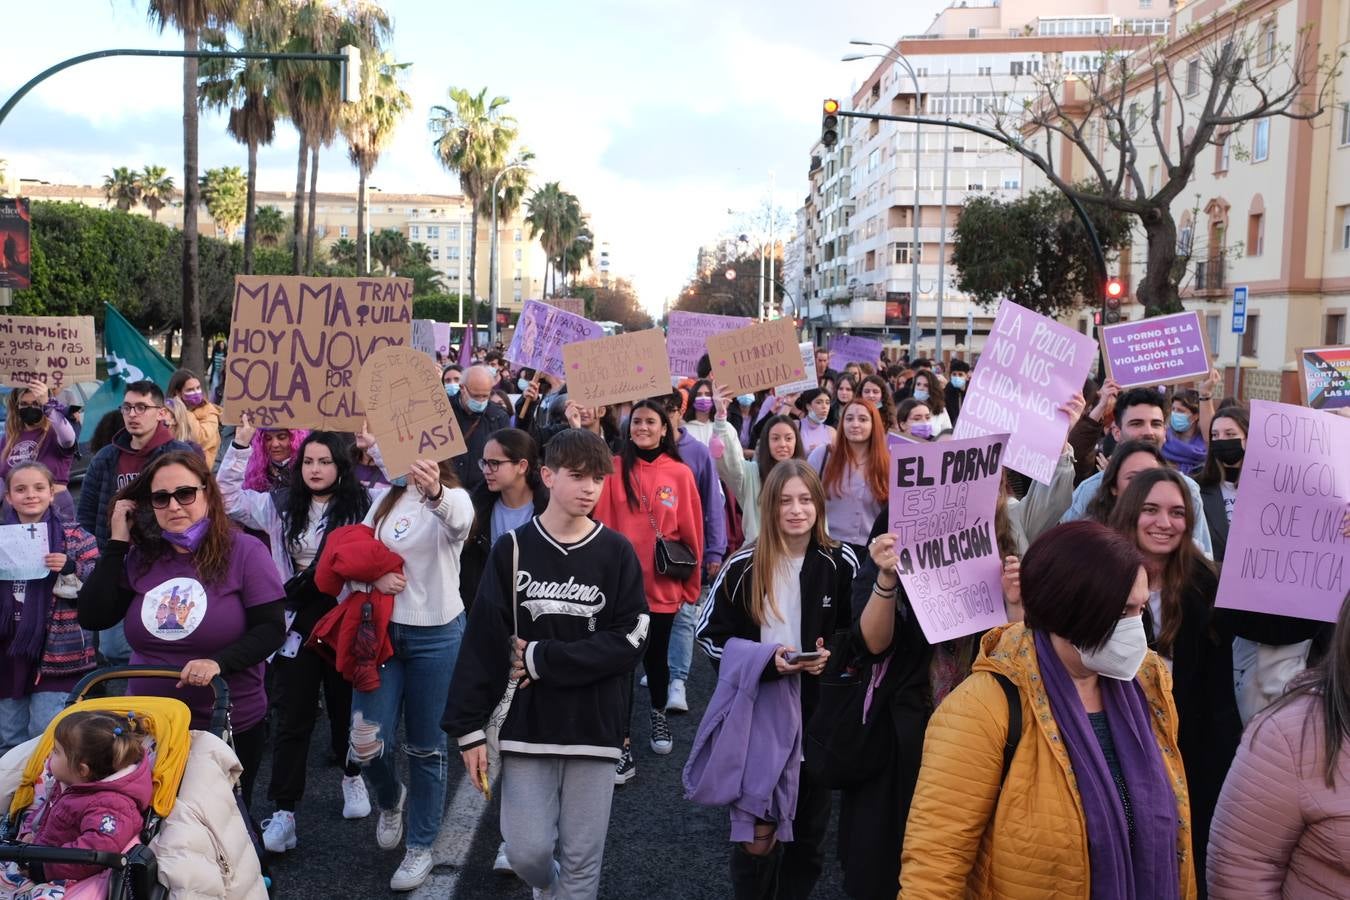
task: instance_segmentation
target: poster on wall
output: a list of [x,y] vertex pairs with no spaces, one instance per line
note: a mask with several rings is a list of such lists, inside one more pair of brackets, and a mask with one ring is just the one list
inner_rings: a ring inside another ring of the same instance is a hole
[[1300,369],[1300,386],[1304,404],[1314,409],[1334,410],[1350,407],[1350,346],[1303,349],[1299,352]]
[[31,220],[28,198],[0,198],[0,287],[21,290],[31,287]]

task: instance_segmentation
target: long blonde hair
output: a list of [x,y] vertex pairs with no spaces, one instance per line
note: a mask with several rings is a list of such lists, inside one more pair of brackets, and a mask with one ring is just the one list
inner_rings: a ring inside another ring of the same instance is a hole
[[173,422],[168,426],[175,440],[196,443],[199,438],[194,416],[181,399],[171,397],[166,399],[164,407],[169,413]]
[[801,479],[811,496],[817,514],[811,535],[816,544],[829,549],[839,545],[826,531],[825,493],[820,480],[813,469],[805,460],[790,458],[775,464],[761,490],[759,502],[760,532],[753,549],[752,564],[751,593],[748,602],[748,610],[753,621],[762,628],[769,615],[782,621],[781,611],[774,597],[774,576],[780,565],[788,556],[787,540],[782,531],[779,516],[782,495],[788,482],[795,477]]

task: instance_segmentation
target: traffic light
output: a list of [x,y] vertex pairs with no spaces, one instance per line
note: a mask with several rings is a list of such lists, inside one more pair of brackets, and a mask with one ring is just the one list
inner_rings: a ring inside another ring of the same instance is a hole
[[825,99],[823,106],[821,143],[827,148],[832,148],[838,142],[838,112],[840,108],[839,102],[834,99]]
[[1109,277],[1105,287],[1105,320],[1107,324],[1114,324],[1120,321],[1119,309],[1124,295],[1124,286],[1118,277]]

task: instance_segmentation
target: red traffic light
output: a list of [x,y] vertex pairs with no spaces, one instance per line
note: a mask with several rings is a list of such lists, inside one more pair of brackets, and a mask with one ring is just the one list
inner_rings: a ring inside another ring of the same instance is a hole
[[1114,298],[1118,299],[1122,297],[1124,292],[1124,286],[1118,278],[1113,277],[1108,279],[1106,286],[1106,294],[1108,298]]
[[734,281],[737,277],[735,268],[728,268],[725,272],[725,278],[730,281]]

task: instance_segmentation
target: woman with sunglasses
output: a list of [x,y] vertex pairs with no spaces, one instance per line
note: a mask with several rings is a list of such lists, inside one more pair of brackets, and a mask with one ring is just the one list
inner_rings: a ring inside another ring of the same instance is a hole
[[222,675],[230,688],[233,746],[243,768],[241,785],[244,802],[249,805],[266,738],[267,698],[263,681],[264,662],[284,641],[284,587],[264,545],[248,538],[230,522],[218,487],[200,454],[174,450],[156,458],[115,497],[110,524],[110,538],[76,601],[81,626],[98,630],[124,622],[133,664],[179,669],[178,684],[162,679],[130,679],[128,694],[178,697],[192,710],[192,728],[208,728],[213,707],[212,678]]

